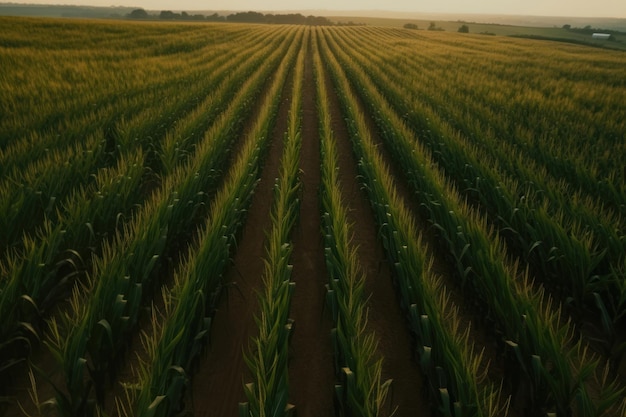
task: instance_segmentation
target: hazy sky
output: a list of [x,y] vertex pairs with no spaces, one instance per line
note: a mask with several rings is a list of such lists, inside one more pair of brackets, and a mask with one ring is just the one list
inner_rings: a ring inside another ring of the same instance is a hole
[[171,9],[176,10],[249,10],[261,11],[300,10],[382,10],[416,12],[486,13],[503,14],[514,14],[556,16],[609,17],[626,18],[626,0],[473,0],[469,1],[465,0],[344,0],[266,0],[262,2],[247,0],[12,0],[25,3],[74,4],[85,4],[103,6],[117,5],[142,7],[151,10]]

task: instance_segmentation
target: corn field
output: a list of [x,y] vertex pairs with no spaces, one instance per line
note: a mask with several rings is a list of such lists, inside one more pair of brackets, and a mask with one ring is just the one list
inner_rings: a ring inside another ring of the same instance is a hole
[[626,416],[626,74],[626,55],[620,52],[527,39],[363,26],[353,27],[141,22],[0,18],[0,331],[0,416],[113,416],[332,416],[559,417]]

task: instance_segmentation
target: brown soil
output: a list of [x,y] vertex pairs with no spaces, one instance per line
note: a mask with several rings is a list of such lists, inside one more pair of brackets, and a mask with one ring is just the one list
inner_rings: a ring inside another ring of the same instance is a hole
[[244,352],[248,352],[250,342],[257,333],[255,318],[258,314],[258,293],[262,287],[262,277],[264,266],[266,235],[270,227],[270,211],[273,200],[273,187],[279,172],[280,161],[283,149],[283,135],[287,128],[288,112],[291,99],[291,77],[289,77],[283,89],[281,102],[260,181],[255,191],[241,238],[238,243],[232,266],[229,269],[225,278],[226,286],[213,319],[209,345],[201,363],[195,371],[191,392],[191,408],[194,416],[225,417],[238,416],[238,403],[246,401],[243,385],[253,380],[244,361]]
[[[352,151],[348,129],[344,121],[339,117],[333,117],[332,127],[338,148],[339,177],[343,199],[349,206],[349,214],[353,232],[353,243],[358,245],[358,257],[360,265],[366,277],[366,294],[369,298],[368,328],[375,333],[379,342],[379,353],[383,359],[382,380],[393,379],[389,400],[390,409],[395,411],[394,417],[413,416],[430,416],[429,402],[423,389],[423,382],[418,363],[414,360],[412,339],[394,287],[391,272],[381,243],[378,238],[376,225],[369,202],[359,183],[356,163]],[[333,83],[327,73],[326,82],[332,115],[342,115],[341,108],[336,92],[331,87]]]
[[[469,341],[475,345],[477,353],[483,349],[482,367],[487,369],[487,378],[497,385],[505,379],[503,358],[498,355],[497,342],[494,337],[491,330],[485,327],[484,322],[469,301],[473,298],[465,296],[453,262],[447,256],[447,251],[436,230],[422,213],[420,209],[420,203],[406,177],[386,148],[383,140],[380,136],[376,124],[366,109],[364,115],[372,140],[376,143],[381,159],[386,165],[392,178],[398,195],[412,215],[416,229],[427,249],[426,257],[432,259],[432,272],[442,280],[442,286],[445,290],[452,306],[457,307],[459,312],[456,316],[460,323],[459,329],[470,328]],[[521,408],[523,404],[512,402],[507,415],[511,417],[522,415]],[[503,384],[501,401],[506,401],[507,397],[511,394],[508,384]],[[357,101],[362,109],[366,108],[358,95]],[[408,394],[415,395],[415,391]]]
[[291,342],[291,349],[293,353],[289,367],[290,402],[295,405],[298,417],[334,416],[333,407],[334,380],[331,335],[332,322],[328,314],[324,314],[325,298],[325,284],[329,281],[325,265],[321,235],[319,199],[320,169],[320,149],[315,98],[315,84],[312,71],[313,63],[311,48],[305,61],[303,97],[302,142],[300,162],[302,191],[299,222],[294,233],[294,251],[292,257],[293,266],[292,279],[296,285],[291,304],[291,316],[295,324],[295,330]]

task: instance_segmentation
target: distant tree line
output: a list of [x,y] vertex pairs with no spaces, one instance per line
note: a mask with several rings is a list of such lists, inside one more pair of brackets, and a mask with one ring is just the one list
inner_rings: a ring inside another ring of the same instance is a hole
[[[432,31],[444,31],[445,29],[441,27],[438,27],[435,22],[430,22],[430,24],[427,29],[427,30]],[[417,24],[413,23],[407,23],[402,26],[406,29],[418,30],[418,28]]]
[[366,23],[349,21],[347,22],[338,21],[336,24],[338,26],[366,26]]
[[584,34],[589,35],[600,32],[601,33],[605,33],[613,35],[620,34],[626,34],[625,32],[621,32],[617,30],[594,28],[589,25],[582,28],[573,27],[569,24],[565,24],[561,28],[571,32]]
[[446,30],[441,27],[438,27],[435,22],[430,22],[430,24],[428,28],[429,31],[443,31]]
[[294,24],[301,25],[324,26],[334,25],[331,21],[325,17],[317,16],[304,16],[300,13],[290,14],[265,14],[251,11],[249,12],[240,12],[226,16],[226,20],[233,22],[259,23],[278,24]]
[[[430,22],[430,26],[429,24],[428,29],[430,31],[444,31],[445,29],[441,27],[438,27],[435,22]],[[418,30],[418,28],[417,24],[413,23],[407,23],[402,26],[406,29]],[[458,32],[461,33],[469,33],[469,26],[465,24],[463,24],[458,28]]]
[[161,11],[159,15],[150,15],[143,9],[134,9],[127,17],[133,19],[146,19],[179,20],[210,21],[222,22],[226,21],[231,22],[259,23],[276,24],[290,24],[320,26],[329,26],[334,24],[330,20],[325,17],[315,16],[305,16],[301,14],[265,14],[251,11],[234,13],[227,16],[221,16],[216,13],[208,16],[200,14],[195,14],[191,15],[184,11],[179,13],[167,10]]
[[220,16],[216,13],[212,15],[207,16],[200,14],[195,14],[191,15],[184,11],[180,13],[169,11],[161,11],[158,17],[159,19],[168,20],[185,20],[208,21],[223,21],[225,20],[223,16]]

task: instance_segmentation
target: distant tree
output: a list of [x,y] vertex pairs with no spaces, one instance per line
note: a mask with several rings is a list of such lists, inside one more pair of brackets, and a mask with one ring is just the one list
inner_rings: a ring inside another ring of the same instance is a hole
[[213,14],[206,17],[206,20],[211,21],[216,21],[214,22],[220,21],[224,21],[226,20],[225,16],[221,16],[216,13]]
[[469,28],[468,26],[464,24],[458,28],[458,32],[461,33],[469,33]]
[[402,26],[406,29],[410,29],[417,30],[418,28],[418,26],[416,24],[412,23],[407,23]]
[[569,24],[564,24],[562,27],[562,29],[569,30],[571,29],[571,25]]
[[262,23],[266,22],[265,15],[261,13],[250,11],[246,12],[240,12],[230,15],[225,18],[229,21],[237,22],[254,23]]
[[148,18],[148,14],[145,10],[140,8],[141,9],[136,9],[131,12],[128,16],[133,19],[143,19]]
[[306,17],[299,13],[297,14],[280,14],[272,15],[270,14],[266,15],[266,20],[268,23],[287,24],[297,24],[299,25],[306,24]]
[[352,21],[344,22],[340,21],[336,23],[338,27],[339,26],[367,26],[367,24],[362,22],[356,22]]
[[180,19],[181,15],[179,13],[175,13],[171,11],[161,11],[159,17],[160,19],[171,20],[176,19]]
[[437,27],[435,22],[430,22],[430,24],[428,28],[429,31],[443,31],[444,29],[440,27]]
[[329,26],[333,25],[332,21],[325,17],[319,16],[313,16],[311,15],[306,17],[306,23],[307,25],[316,26]]

